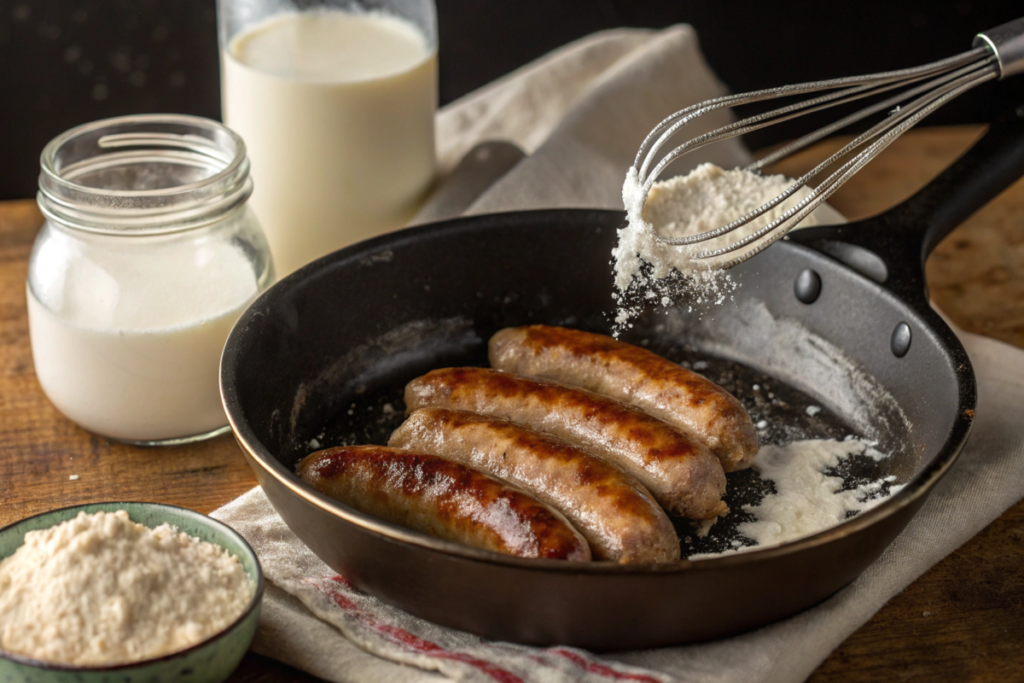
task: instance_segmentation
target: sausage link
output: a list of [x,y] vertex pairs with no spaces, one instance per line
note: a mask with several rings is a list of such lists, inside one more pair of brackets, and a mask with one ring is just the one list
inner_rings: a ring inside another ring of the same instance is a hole
[[514,485],[562,513],[587,539],[595,558],[623,563],[652,563],[678,560],[680,555],[679,541],[671,522],[646,489],[619,468],[564,441],[506,421],[463,412],[437,408],[424,408],[414,412],[391,436],[390,446],[439,456],[468,466]]
[[739,401],[724,389],[698,374],[642,348],[602,335],[557,327],[538,325],[503,329],[491,337],[489,344],[490,363],[496,368],[523,375],[556,381],[589,390],[634,406],[697,437],[705,443],[720,460],[726,473],[748,467],[759,449],[757,433],[749,416]]
[[597,394],[551,382],[529,379],[497,370],[478,368],[450,368],[433,371],[410,382],[405,388],[405,401],[409,412],[425,407],[438,407],[466,411],[510,421],[559,437],[619,466],[649,490],[667,512],[696,519],[711,518],[727,510],[721,498],[725,490],[725,475],[719,462],[703,444],[667,424],[636,409]]
[[524,493],[468,467],[436,456],[379,446],[350,446],[325,449],[307,456],[296,466],[299,477],[322,493],[351,507],[384,520],[439,538],[518,557],[590,561],[591,553],[587,542],[562,515]]

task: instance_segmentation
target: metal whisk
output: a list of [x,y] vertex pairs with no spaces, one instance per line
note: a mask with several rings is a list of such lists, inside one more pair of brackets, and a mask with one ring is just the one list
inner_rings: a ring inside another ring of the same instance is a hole
[[[694,259],[713,259],[750,247],[717,267],[729,268],[759,253],[792,229],[872,159],[917,122],[947,102],[983,82],[1024,73],[1024,17],[976,35],[971,51],[923,66],[893,71],[786,86],[707,100],[675,113],[658,124],[642,143],[633,166],[642,189],[643,203],[662,171],[677,158],[701,147],[827,108],[903,88],[899,92],[794,141],[745,168],[754,172],[874,113],[890,110],[887,116],[796,181],[789,188],[769,202],[729,224],[716,229],[680,237],[657,236],[666,245],[690,245],[730,234],[786,200],[826,169],[858,148],[864,147],[775,220],[727,246],[695,253]],[[759,101],[825,91],[830,92],[731,123],[675,147],[651,168],[664,144],[687,124],[709,112]]]

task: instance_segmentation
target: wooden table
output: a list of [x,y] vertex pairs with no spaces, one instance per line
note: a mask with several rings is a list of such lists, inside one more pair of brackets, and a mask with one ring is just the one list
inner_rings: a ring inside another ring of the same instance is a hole
[[[256,485],[255,480],[230,436],[184,447],[149,449],[126,446],[91,435],[70,423],[49,404],[35,378],[29,344],[24,292],[27,263],[34,237],[42,220],[33,200],[0,203],[0,461],[0,526],[48,509],[86,502],[118,499],[166,502],[208,513]],[[1021,502],[894,599],[842,645],[813,675],[811,681],[888,681],[893,679],[1003,681],[1024,677],[1024,506]],[[946,239],[927,264],[933,299],[963,328],[1024,347],[1024,182],[1019,182]],[[905,198],[965,149],[980,131],[977,127],[915,130],[900,140],[834,196],[833,204],[851,219],[871,215]],[[273,661],[250,654],[232,680],[314,680]],[[829,139],[779,167],[794,176],[838,142]]]

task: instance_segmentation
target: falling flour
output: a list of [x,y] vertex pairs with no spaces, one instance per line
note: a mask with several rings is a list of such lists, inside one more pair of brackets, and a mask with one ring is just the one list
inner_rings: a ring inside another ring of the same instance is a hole
[[[854,439],[841,441],[818,439],[798,441],[780,446],[762,446],[752,465],[762,478],[774,482],[775,493],[767,494],[759,504],[743,506],[742,510],[755,518],[737,525],[737,531],[755,545],[728,549],[725,553],[741,552],[759,547],[773,546],[814,534],[843,522],[850,516],[873,507],[902,488],[894,483],[896,477],[890,476],[844,489],[844,479],[833,474],[854,456],[865,456],[877,461],[888,457],[874,448],[872,443]],[[719,555],[715,554],[692,555],[689,559],[700,559]]]
[[[733,244],[779,217],[811,192],[807,187],[763,215],[726,235],[692,245],[674,246],[665,244],[656,237],[680,237],[704,232],[728,225],[765,204],[790,187],[794,181],[782,175],[763,176],[743,169],[726,170],[706,162],[687,174],[654,183],[645,202],[636,169],[630,168],[623,186],[623,200],[627,215],[627,226],[618,232],[618,243],[612,252],[615,274],[616,299],[618,306],[616,325],[620,331],[649,304],[668,306],[685,299],[691,304],[721,304],[736,287],[736,282],[721,266],[736,255],[703,260],[694,258],[697,254]],[[823,221],[821,206],[800,222],[800,226],[816,225]]]

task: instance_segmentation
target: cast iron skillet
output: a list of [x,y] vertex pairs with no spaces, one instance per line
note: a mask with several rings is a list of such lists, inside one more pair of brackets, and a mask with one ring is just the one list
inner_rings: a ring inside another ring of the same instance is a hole
[[[609,254],[624,216],[612,211],[550,210],[469,217],[401,231],[327,255],[281,281],[251,306],[231,333],[221,362],[221,391],[232,428],[266,494],[292,530],[322,559],[360,588],[394,605],[435,622],[493,638],[533,644],[565,644],[601,650],[655,647],[727,636],[786,617],[819,602],[858,576],[902,530],[962,449],[971,427],[976,400],[974,375],[962,345],[926,302],[923,259],[949,231],[1024,173],[1024,121],[1016,114],[993,125],[984,139],[915,197],[881,216],[850,225],[803,230],[732,271],[740,286],[721,306],[691,307],[686,303],[649,309],[624,337],[698,368],[737,394],[757,420],[769,422],[762,441],[851,434],[877,440],[890,457],[878,462],[864,457],[836,474],[849,486],[888,475],[904,487],[880,505],[824,532],[773,548],[663,566],[626,567],[607,563],[519,560],[430,538],[369,517],[313,491],[292,474],[296,461],[319,446],[383,441],[402,418],[401,390],[406,381],[434,367],[486,363],[486,339],[500,327],[530,323],[560,324],[596,331],[610,330],[611,282]],[[684,524],[678,525],[685,555],[743,544],[733,521],[717,523],[708,539],[700,539]],[[750,471],[729,476],[729,503],[734,510],[761,498],[771,486]],[[811,403],[825,409],[811,417],[806,410]]]

